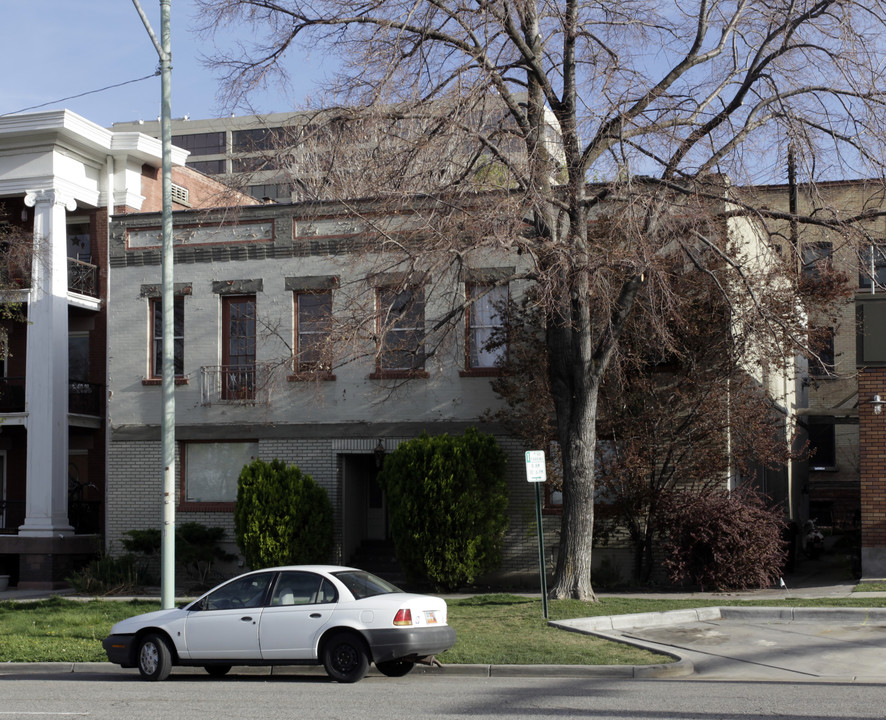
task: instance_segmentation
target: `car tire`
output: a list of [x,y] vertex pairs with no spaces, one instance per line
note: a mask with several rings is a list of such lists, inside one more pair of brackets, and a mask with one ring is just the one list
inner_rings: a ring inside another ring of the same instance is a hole
[[153,633],[143,637],[138,646],[137,665],[142,678],[151,681],[159,681],[164,680],[169,676],[172,666],[172,654],[168,642],[164,636]]
[[376,663],[376,668],[384,675],[390,677],[402,677],[408,674],[415,666],[415,662],[399,659],[397,660]]
[[222,665],[214,664],[204,666],[204,668],[211,677],[218,678],[225,676],[231,669],[233,667],[230,665]]
[[323,665],[329,677],[338,682],[345,683],[353,683],[358,681],[366,675],[369,667],[369,659],[366,645],[362,638],[355,633],[347,632],[333,634],[324,644],[322,656]]

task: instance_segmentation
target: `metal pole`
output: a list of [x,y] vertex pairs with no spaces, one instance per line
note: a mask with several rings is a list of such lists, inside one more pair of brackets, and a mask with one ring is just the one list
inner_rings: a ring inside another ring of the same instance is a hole
[[540,576],[543,610],[543,616],[547,620],[549,616],[548,607],[548,597],[546,577],[546,567],[544,547],[544,536],[542,520],[542,504],[540,487],[541,483],[535,482],[536,496],[536,516],[538,532],[539,562]]
[[162,221],[161,287],[162,318],[162,401],[163,407],[161,419],[162,487],[161,578],[161,602],[164,609],[174,608],[175,603],[175,407],[174,385],[175,369],[174,346],[173,239],[171,165],[171,83],[170,0],[160,0],[161,26],[161,38],[159,43],[138,0],[132,0],[158,53],[160,63],[161,85]]

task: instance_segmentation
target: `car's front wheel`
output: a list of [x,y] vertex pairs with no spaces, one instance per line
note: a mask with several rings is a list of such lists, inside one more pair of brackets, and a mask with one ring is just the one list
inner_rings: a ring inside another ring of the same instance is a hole
[[391,677],[402,677],[409,673],[415,666],[415,662],[404,660],[397,660],[382,662],[377,662],[376,666],[379,671],[386,676]]
[[138,668],[142,678],[151,681],[165,680],[170,675],[172,664],[172,654],[167,641],[164,637],[158,634],[148,634],[140,641],[138,652]]
[[365,643],[361,637],[354,633],[348,632],[340,632],[332,636],[325,642],[322,660],[327,674],[334,680],[344,683],[353,683],[358,681],[366,675],[369,665],[369,658]]

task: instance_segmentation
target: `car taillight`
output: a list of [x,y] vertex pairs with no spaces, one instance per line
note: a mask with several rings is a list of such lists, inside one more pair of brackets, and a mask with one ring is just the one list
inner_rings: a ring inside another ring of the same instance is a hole
[[413,624],[412,620],[411,609],[400,609],[396,614],[393,623],[396,626],[410,626]]

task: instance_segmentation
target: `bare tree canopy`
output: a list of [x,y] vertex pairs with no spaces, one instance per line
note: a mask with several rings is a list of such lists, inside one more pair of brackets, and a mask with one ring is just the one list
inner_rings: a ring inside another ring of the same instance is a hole
[[[848,242],[867,239],[874,213],[848,217],[818,203],[815,214],[784,211],[743,188],[782,181],[790,155],[793,176],[815,196],[815,182],[852,177],[883,178],[884,146],[882,72],[886,64],[886,2],[882,0],[628,0],[616,3],[569,0],[409,0],[198,0],[204,30],[251,27],[258,42],[212,60],[223,71],[224,97],[234,106],[255,87],[287,76],[287,64],[300,49],[318,48],[339,58],[342,73],[328,95],[342,104],[367,106],[387,115],[386,128],[402,128],[406,118],[421,128],[390,147],[429,147],[424,157],[449,162],[446,172],[422,167],[423,184],[406,183],[404,189],[474,193],[486,184],[507,188],[509,202],[520,196],[518,217],[527,224],[511,235],[510,246],[531,258],[535,297],[545,313],[551,384],[564,469],[564,514],[554,595],[592,599],[591,565],[597,401],[604,372],[619,349],[619,339],[632,312],[650,312],[662,320],[650,324],[662,344],[668,344],[668,315],[673,309],[675,266],[707,275],[727,300],[734,318],[759,329],[760,347],[775,357],[797,349],[805,335],[797,301],[833,301],[840,292],[817,298],[800,287],[798,247],[786,226],[837,232]],[[758,250],[748,251],[750,237],[760,241]]]

